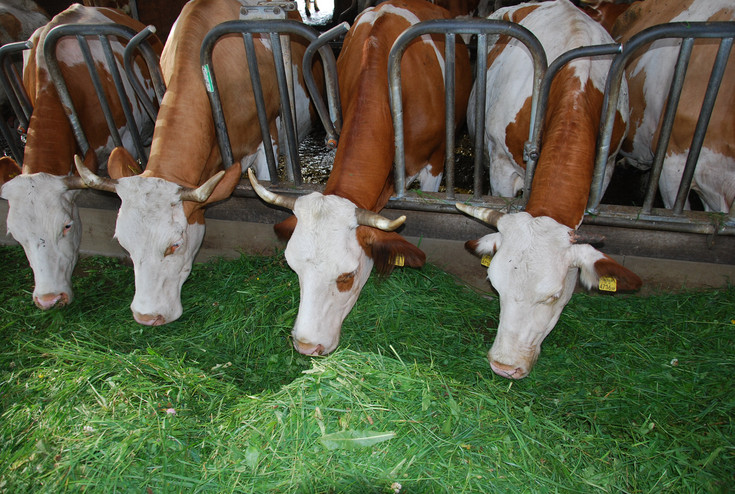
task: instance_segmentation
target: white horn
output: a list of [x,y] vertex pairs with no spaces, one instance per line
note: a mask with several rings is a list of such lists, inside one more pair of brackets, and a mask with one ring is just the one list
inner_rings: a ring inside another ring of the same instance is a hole
[[455,207],[461,211],[490,225],[497,228],[497,222],[505,213],[493,209],[476,206],[473,206],[461,203],[456,203]]
[[406,221],[406,216],[404,215],[392,220],[372,211],[367,210],[357,207],[356,212],[357,221],[359,225],[375,227],[384,231],[393,231],[402,225]]
[[248,176],[254,190],[259,197],[266,202],[275,205],[280,206],[293,211],[295,204],[296,198],[282,195],[271,192],[259,183],[252,169],[253,168],[248,168]]
[[100,177],[87,168],[83,163],[79,155],[75,155],[74,160],[76,168],[82,180],[86,186],[95,189],[114,193],[117,185],[117,181],[113,179]]
[[182,187],[180,194],[181,201],[190,201],[202,203],[206,201],[213,192],[215,188],[226,172],[222,170],[207,180],[206,182],[195,189]]

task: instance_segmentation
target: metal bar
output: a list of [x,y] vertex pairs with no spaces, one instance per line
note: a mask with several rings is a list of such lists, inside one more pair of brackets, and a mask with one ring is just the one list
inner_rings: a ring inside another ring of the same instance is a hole
[[[130,82],[137,97],[152,120],[155,121],[166,88],[160,68],[158,56],[147,41],[148,38],[156,33],[156,27],[149,25],[130,39],[125,48],[123,56],[125,70],[127,77]],[[146,91],[139,80],[136,73],[136,66],[134,62],[134,56],[140,53],[146,63],[156,97],[157,106],[150,99]]]
[[691,143],[689,152],[673,209],[675,214],[680,214],[683,210],[693,178],[696,166],[717,95],[726,67],[733,42],[733,38],[724,38],[721,42],[706,91]]
[[[328,42],[344,34],[349,30],[349,25],[346,21],[321,34],[316,40],[310,43],[305,52],[303,62],[303,78],[326,133],[327,146],[332,149],[336,148],[342,125],[341,105],[339,95],[339,91],[334,53],[327,45]],[[311,68],[314,54],[318,51],[320,54],[324,72],[328,109],[316,84]]]
[[270,33],[271,47],[275,65],[280,98],[281,124],[286,137],[285,142],[286,152],[284,153],[287,159],[286,168],[289,180],[293,181],[296,186],[300,186],[302,181],[298,151],[298,142],[295,118],[295,111],[293,105],[293,92],[288,86],[288,76],[287,72],[292,75],[292,69],[290,65],[286,67],[284,62],[283,49],[281,42],[281,35],[277,33]]
[[486,33],[478,33],[477,38],[477,59],[476,63],[475,92],[475,126],[473,166],[474,173],[473,178],[473,199],[478,201],[482,197],[483,189],[482,180],[484,169],[483,164],[485,149],[485,111],[487,68],[487,37]]
[[19,73],[15,64],[13,58],[23,51],[32,48],[32,43],[29,41],[4,44],[0,49],[0,62],[2,65],[2,70],[0,73],[0,82],[7,96],[12,109],[23,128],[27,129],[31,114],[33,109],[22,81],[22,77]]
[[455,169],[454,151],[455,143],[455,75],[456,65],[455,61],[456,43],[455,35],[452,33],[445,33],[445,52],[444,56],[445,64],[445,123],[446,135],[444,165],[447,195],[448,199],[454,199],[455,195],[454,189]]
[[652,210],[662,169],[666,151],[669,143],[676,111],[679,103],[684,80],[693,48],[694,38],[685,38],[682,43],[670,87],[655,153],[647,190],[642,209],[645,214],[649,214]]

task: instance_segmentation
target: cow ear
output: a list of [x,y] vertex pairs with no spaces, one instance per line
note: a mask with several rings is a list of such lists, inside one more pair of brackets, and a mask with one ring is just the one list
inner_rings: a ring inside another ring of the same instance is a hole
[[291,215],[285,220],[275,225],[274,226],[274,230],[278,238],[282,241],[287,242],[291,237],[295,228],[297,223],[297,219],[295,215]]
[[571,245],[573,259],[571,265],[580,268],[580,280],[587,289],[597,287],[604,291],[632,291],[637,290],[642,286],[642,281],[639,276],[588,244],[581,245]]
[[0,159],[0,185],[4,184],[16,176],[22,173],[21,167],[10,157],[5,156]]
[[239,183],[242,173],[241,163],[237,162],[231,165],[225,172],[224,176],[217,184],[212,193],[203,205],[211,204],[228,198],[232,193],[235,187]]
[[373,259],[375,269],[380,274],[389,274],[396,266],[401,267],[405,266],[419,268],[425,264],[426,258],[424,252],[403,238],[400,234],[393,232],[386,232],[372,227],[358,226],[356,233],[358,241],[365,251],[367,255]]
[[497,250],[499,249],[502,242],[502,234],[498,232],[497,233],[493,233],[476,240],[470,240],[465,243],[465,248],[471,252],[480,255],[494,255]]
[[122,147],[116,147],[110,155],[107,166],[109,176],[114,179],[117,179],[134,176],[140,174],[142,171],[138,163],[126,149]]

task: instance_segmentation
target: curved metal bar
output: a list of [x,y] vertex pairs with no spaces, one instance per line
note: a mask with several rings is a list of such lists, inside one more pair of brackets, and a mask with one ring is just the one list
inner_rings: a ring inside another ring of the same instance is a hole
[[332,149],[336,148],[342,125],[341,105],[337,78],[336,63],[333,51],[326,44],[349,31],[349,25],[346,21],[323,33],[314,41],[310,43],[305,52],[303,60],[303,67],[311,67],[314,55],[319,51],[323,65],[329,110],[325,104],[321,94],[318,89],[311,70],[304,70],[303,75],[305,83],[326,132],[327,146]]
[[597,212],[603,193],[603,181],[598,178],[604,176],[614,121],[614,111],[618,103],[620,87],[625,67],[630,59],[643,47],[657,40],[667,38],[735,38],[735,22],[675,22],[650,27],[634,35],[623,47],[623,51],[614,58],[606,85],[603,113],[607,118],[601,120],[598,141],[598,151],[595,167],[595,181],[590,192],[587,210],[592,213]]
[[[56,46],[61,38],[69,36],[76,37],[88,66],[96,92],[99,96],[111,134],[116,143],[119,141],[119,135],[116,139],[117,130],[114,120],[109,112],[109,106],[107,102],[85,37],[90,36],[104,37],[115,36],[129,41],[136,33],[131,27],[115,24],[98,24],[94,25],[72,24],[64,24],[56,27],[49,31],[44,42],[43,51],[50,75],[71,125],[75,137],[82,153],[86,154],[89,149],[89,144],[78,116],[56,57]],[[127,121],[129,127],[134,126],[134,122]]]
[[[21,127],[27,130],[32,110],[32,106],[23,85],[21,76],[13,59],[19,53],[32,47],[31,42],[17,42],[5,44],[0,48],[0,82],[15,115]],[[18,133],[11,129],[7,122],[1,122],[0,131],[14,159],[18,164],[22,164],[23,158],[23,151]]]
[[[262,34],[275,33],[299,36],[311,43],[319,36],[316,30],[298,21],[286,20],[261,20],[257,21],[233,20],[221,23],[210,30],[204,38],[200,51],[200,60],[214,120],[219,146],[225,168],[231,166],[234,161],[218,87],[212,64],[212,53],[215,45],[220,38],[229,34],[239,34],[243,36],[251,79],[265,151],[272,182],[278,182],[276,163],[270,144],[270,133],[264,109],[263,93],[252,38],[253,34]],[[294,136],[289,137],[288,132],[293,133],[295,127],[291,113],[282,104],[281,111],[283,128],[287,131],[287,139],[298,142]],[[287,88],[280,86],[281,80],[285,81],[285,70],[282,57],[279,61],[274,51],[274,60],[281,94],[288,94]],[[292,163],[294,170],[298,168],[298,153],[294,152],[296,161]],[[301,184],[296,174],[294,180],[297,186]]]
[[[547,65],[545,52],[540,42],[529,30],[517,24],[505,21],[486,19],[441,19],[421,22],[410,27],[396,39],[390,51],[388,62],[391,108],[394,124],[396,146],[395,165],[396,194],[399,199],[405,195],[405,159],[404,154],[402,97],[400,60],[409,43],[418,36],[434,33],[474,34],[478,34],[478,79],[475,86],[480,93],[480,64],[486,67],[486,35],[506,35],[516,38],[526,46],[530,52],[534,63],[534,87],[532,103],[532,114],[538,114],[538,99],[540,91],[542,75]],[[529,130],[529,142],[537,142],[540,134],[540,118]],[[484,98],[476,100],[483,103],[482,111],[478,114],[478,118],[484,118]],[[475,148],[475,154],[484,154],[484,147]],[[481,193],[480,187],[476,187],[475,193],[478,198]],[[476,170],[476,177],[483,172]],[[484,121],[478,128],[484,129]]]
[[[156,27],[149,25],[133,37],[126,45],[123,56],[125,72],[139,100],[152,120],[155,121],[160,104],[166,89],[159,63],[159,59],[147,40],[156,33]],[[150,75],[157,101],[157,105],[153,104],[135,73],[134,55],[138,53],[141,55],[146,63]]]

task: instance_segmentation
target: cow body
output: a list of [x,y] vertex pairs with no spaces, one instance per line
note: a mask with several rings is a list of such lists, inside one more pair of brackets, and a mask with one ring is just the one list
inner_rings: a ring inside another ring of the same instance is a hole
[[[387,63],[389,51],[396,38],[410,26],[422,20],[448,18],[447,11],[422,0],[393,0],[363,12],[347,35],[337,63],[344,123],[332,170],[323,194],[315,193],[295,200],[292,208],[295,216],[276,226],[277,235],[288,240],[285,255],[290,266],[299,276],[301,293],[299,311],[293,331],[294,344],[298,351],[307,354],[324,354],[332,351],[338,344],[343,320],[353,307],[374,265],[379,273],[389,273],[396,264],[417,267],[425,263],[425,254],[397,234],[361,223],[357,218],[366,211],[378,212],[383,208],[393,191],[394,132],[389,105]],[[401,62],[407,176],[419,178],[425,184],[435,188],[442,170],[445,145],[443,37],[422,36],[408,47]],[[456,88],[457,122],[463,119],[471,82],[468,54],[461,42],[457,48]]]
[[[630,162],[643,169],[651,167],[660,129],[660,123],[681,42],[673,40],[658,40],[628,63],[626,69],[631,101],[631,128],[623,148]],[[691,186],[699,195],[706,210],[728,212],[735,198],[735,62],[735,52],[730,54]],[[665,206],[669,208],[674,204],[718,45],[715,40],[697,40],[694,45],[675,118],[671,137],[664,159],[659,188]],[[633,35],[650,26],[670,22],[711,21],[735,21],[735,4],[728,0],[646,0],[632,5],[616,22],[612,33],[618,41],[625,42]]]
[[[42,48],[46,35],[52,28],[62,24],[96,24],[113,23],[126,25],[138,30],[145,28],[142,24],[114,10],[75,5],[55,16],[46,26],[37,30],[32,37],[33,47],[27,57],[24,69],[24,84],[34,109],[29,123],[22,173],[18,165],[7,157],[2,163],[7,175],[16,176],[2,185],[2,197],[9,201],[8,230],[24,248],[34,273],[35,283],[33,298],[38,307],[45,308],[65,304],[72,300],[71,274],[77,259],[81,232],[81,225],[74,199],[82,183],[73,178],[73,157],[78,148],[70,124],[49,74]],[[106,163],[112,144],[107,125],[76,39],[66,36],[57,43],[57,58],[91,150],[85,159],[89,167],[96,170],[98,163]],[[90,49],[101,73],[104,87],[123,142],[133,149],[122,108],[109,75],[99,41],[95,37],[90,39]],[[152,128],[152,123],[136,98],[130,86],[126,84],[137,126],[145,133],[145,126]],[[122,54],[124,46],[115,40],[111,45],[122,74]],[[148,72],[142,68],[138,72],[144,87]],[[148,83],[151,98],[153,94],[152,86]]]
[[[157,325],[176,320],[182,313],[180,294],[204,235],[204,207],[208,204],[228,197],[239,180],[241,172],[239,160],[247,157],[248,165],[254,162],[262,142],[242,38],[238,36],[223,37],[214,47],[211,68],[216,74],[234,157],[237,162],[224,173],[213,120],[200,64],[200,48],[205,35],[218,24],[239,18],[241,4],[236,0],[194,0],[184,7],[167,40],[161,59],[161,68],[167,88],[157,117],[149,161],[145,171],[137,175],[131,172],[130,159],[123,151],[115,152],[110,159],[110,175],[114,181],[100,181],[85,173],[92,186],[116,192],[122,200],[116,227],[116,238],[130,254],[135,268],[136,292],[131,307],[135,320],[142,324]],[[272,135],[276,135],[276,120],[279,110],[279,98],[271,46],[267,36],[255,36],[255,45],[264,92],[266,111]],[[300,77],[294,78],[299,132],[308,132],[309,102],[300,70],[305,45],[294,39],[291,44],[293,67]]]
[[[488,355],[493,371],[505,377],[524,378],[536,362],[542,341],[553,328],[571,296],[580,272],[583,285],[588,288],[596,286],[601,276],[616,278],[618,291],[640,287],[640,278],[588,244],[580,244],[575,231],[582,221],[592,178],[596,137],[600,119],[604,82],[611,60],[583,59],[561,68],[551,87],[548,110],[543,126],[541,150],[525,213],[505,214],[458,204],[458,208],[496,227],[498,232],[467,243],[467,248],[479,254],[493,255],[487,276],[500,295],[500,319],[496,338]],[[489,53],[487,89],[488,93],[486,139],[488,143],[493,193],[513,196],[522,186],[524,173],[521,160],[523,143],[527,137],[530,107],[530,60],[526,50],[501,39]],[[611,42],[605,30],[566,0],[539,4],[525,4],[497,11],[497,17],[517,22],[529,28],[542,43],[550,59],[575,46]],[[625,127],[626,107],[621,105],[618,110],[612,148],[619,146]],[[523,80],[516,79],[515,70],[525,71]]]

